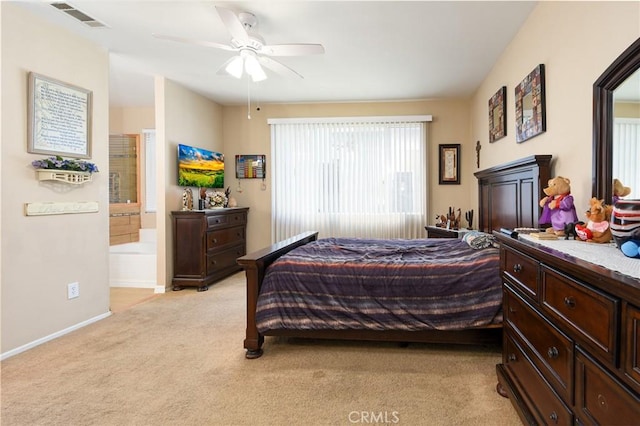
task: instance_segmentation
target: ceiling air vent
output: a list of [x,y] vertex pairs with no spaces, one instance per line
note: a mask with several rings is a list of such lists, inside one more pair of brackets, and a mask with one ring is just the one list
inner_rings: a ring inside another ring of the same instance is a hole
[[63,2],[55,2],[50,4],[57,9],[65,13],[86,25],[93,28],[103,28],[107,27],[105,24],[95,19],[80,11],[73,6],[67,3]]

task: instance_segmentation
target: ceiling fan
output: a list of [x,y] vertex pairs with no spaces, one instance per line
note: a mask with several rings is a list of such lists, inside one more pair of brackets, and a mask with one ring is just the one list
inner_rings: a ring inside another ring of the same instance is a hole
[[258,20],[254,14],[247,12],[237,13],[233,10],[217,6],[215,7],[222,21],[232,37],[229,44],[156,34],[152,34],[158,38],[222,49],[228,51],[238,52],[238,54],[224,63],[217,72],[217,74],[228,74],[240,79],[245,71],[255,82],[268,78],[262,66],[282,75],[303,78],[300,74],[282,63],[271,58],[273,56],[294,56],[318,54],[324,54],[324,47],[320,44],[289,44],[267,45],[257,30]]

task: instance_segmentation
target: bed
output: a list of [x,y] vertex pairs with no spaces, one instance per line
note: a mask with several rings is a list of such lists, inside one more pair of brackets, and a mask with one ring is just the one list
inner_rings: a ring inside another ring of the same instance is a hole
[[[245,269],[247,284],[247,324],[244,345],[247,358],[253,359],[261,356],[265,336],[409,342],[480,344],[499,342],[502,335],[501,288],[498,250],[494,248],[478,249],[459,239],[367,240],[344,238],[318,238],[318,232],[309,231],[239,258],[238,263]],[[550,175],[551,155],[534,155],[474,173],[478,181],[479,231],[487,233],[503,228],[538,227],[539,208],[538,201],[544,196],[542,190]],[[448,292],[453,288],[458,289],[456,293]]]

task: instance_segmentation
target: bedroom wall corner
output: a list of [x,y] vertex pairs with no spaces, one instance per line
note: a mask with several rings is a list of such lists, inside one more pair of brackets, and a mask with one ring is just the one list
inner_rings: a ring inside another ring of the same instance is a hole
[[[592,176],[592,124],[593,84],[615,58],[640,36],[640,2],[540,2],[503,53],[474,95],[472,101],[472,140],[481,140],[481,169],[535,154],[553,154],[552,174],[570,178],[572,191],[578,211],[586,207],[591,196]],[[546,78],[546,132],[522,143],[516,143],[514,89],[537,64],[545,64]],[[507,85],[507,136],[493,143],[488,143],[488,99],[503,85]]]
[[177,145],[181,143],[220,152],[228,158],[223,141],[222,106],[162,76],[156,76],[154,89],[155,97],[156,154],[157,184],[157,197],[158,203],[156,215],[157,249],[158,259],[165,259],[165,262],[159,261],[157,270],[158,284],[170,291],[173,272],[173,245],[171,211],[181,210],[181,198],[183,189],[177,185]]

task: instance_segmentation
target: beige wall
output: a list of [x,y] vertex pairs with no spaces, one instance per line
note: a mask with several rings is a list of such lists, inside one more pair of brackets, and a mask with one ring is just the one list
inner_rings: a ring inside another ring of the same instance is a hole
[[140,215],[142,228],[156,228],[156,214],[145,212],[144,206],[145,200],[145,189],[146,181],[145,166],[146,164],[144,138],[141,132],[146,129],[155,129],[155,109],[152,105],[148,107],[111,107],[109,117],[109,130],[110,134],[140,134],[140,180],[140,190],[141,210]]
[[[108,253],[108,75],[109,65],[107,52],[95,45],[39,19],[10,3],[1,2],[1,31],[2,127],[1,157],[2,161],[0,201],[2,205],[1,269],[2,299],[2,332],[1,349],[4,353],[81,323],[107,315],[109,310]],[[103,171],[94,175],[93,182],[78,186],[56,183],[39,183],[30,162],[46,156],[27,153],[27,78],[30,71],[85,88],[93,92],[92,139],[92,161]],[[26,217],[23,204],[31,202],[70,202],[75,201],[98,201],[99,213]],[[67,284],[78,281],[80,285],[80,298],[67,300]]]
[[[482,141],[481,167],[486,168],[507,161],[535,154],[553,154],[554,174],[571,178],[572,190],[578,212],[585,210],[592,192],[592,85],[614,59],[640,36],[640,2],[541,2],[533,11],[517,35],[503,53],[472,99],[472,139]],[[546,65],[546,101],[547,131],[541,135],[519,144],[515,143],[515,122],[514,89],[526,75],[541,63]],[[507,85],[507,136],[493,143],[488,143],[488,99],[503,85]]]
[[[450,205],[465,211],[471,208],[469,195],[477,186],[473,173],[475,169],[475,149],[470,140],[469,125],[470,121],[468,100],[437,100],[435,101],[361,103],[271,104],[261,105],[260,112],[254,109],[249,120],[246,106],[228,107],[223,108],[224,124],[225,186],[230,186],[239,206],[249,207],[247,234],[247,250],[252,251],[271,244],[271,182],[272,172],[271,161],[270,128],[266,122],[270,118],[353,116],[410,115],[433,115],[433,121],[429,126],[428,136],[429,146],[428,154],[430,167],[429,179],[437,184],[432,185],[428,202],[430,219],[436,215],[445,213]],[[461,185],[438,185],[438,145],[450,143],[461,143]],[[267,154],[267,169],[266,190],[261,190],[261,180],[244,179],[240,182],[234,178],[235,174],[234,158],[239,154]],[[238,183],[242,188],[242,192],[238,192]]]
[[155,92],[156,106],[155,111],[158,179],[158,209],[157,213],[158,259],[165,259],[165,262],[158,261],[158,284],[164,283],[167,289],[171,289],[172,267],[172,232],[171,211],[180,210],[183,189],[177,185],[177,147],[180,143],[225,153],[223,144],[222,107],[215,103],[163,77],[155,77]]
[[640,103],[634,102],[617,102],[614,106],[614,117],[627,118],[640,118]]

